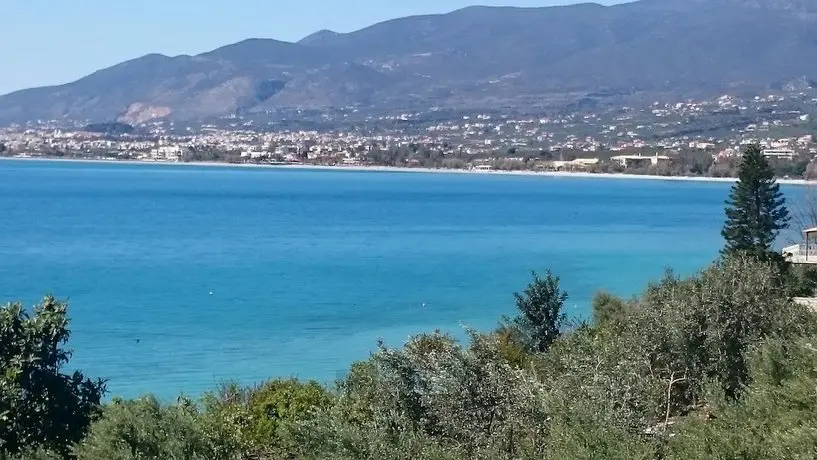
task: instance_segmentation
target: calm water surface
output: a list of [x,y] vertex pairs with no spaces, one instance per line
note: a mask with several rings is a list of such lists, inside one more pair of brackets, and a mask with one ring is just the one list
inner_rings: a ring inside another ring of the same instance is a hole
[[295,376],[329,381],[341,375],[352,361],[366,357],[378,338],[399,346],[410,334],[437,329],[461,332],[462,324],[482,329],[493,327],[501,315],[513,312],[512,293],[526,286],[531,270],[553,269],[569,293],[570,314],[587,316],[591,294],[602,288],[627,296],[639,292],[668,265],[683,273],[692,273],[714,258],[721,244],[722,206],[729,184],[400,173],[389,173],[0,161],[0,299],[33,303],[47,292],[71,301],[73,364],[92,375],[108,377],[112,394],[130,396],[150,391],[169,398],[181,391],[194,395],[230,378],[250,383],[272,376]]

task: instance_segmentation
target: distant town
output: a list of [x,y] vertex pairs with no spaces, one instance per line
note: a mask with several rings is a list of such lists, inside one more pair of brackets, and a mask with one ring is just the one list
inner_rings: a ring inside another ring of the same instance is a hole
[[236,115],[202,123],[181,125],[165,120],[133,126],[121,123],[90,124],[86,122],[46,121],[0,128],[0,155],[8,157],[98,159],[155,162],[206,162],[351,166],[379,166],[487,170],[525,170],[725,177],[733,176],[743,146],[753,143],[760,144],[779,177],[817,179],[817,145],[813,133],[817,132],[817,95],[813,92],[784,92],[744,98],[730,96],[673,103],[648,103],[641,107],[581,108],[542,115],[481,112],[446,114],[434,109],[424,113],[398,113],[355,120],[353,109],[323,116],[322,129],[297,128],[297,123],[261,122]]

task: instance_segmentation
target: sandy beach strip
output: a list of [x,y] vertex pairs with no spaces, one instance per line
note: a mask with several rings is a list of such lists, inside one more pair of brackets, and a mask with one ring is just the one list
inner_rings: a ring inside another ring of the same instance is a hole
[[[310,170],[335,171],[365,172],[412,173],[429,173],[473,175],[517,176],[532,177],[555,178],[608,179],[615,180],[654,180],[688,182],[715,182],[732,183],[736,182],[738,178],[729,178],[694,176],[664,176],[637,174],[613,173],[566,172],[552,171],[526,171],[480,170],[417,168],[382,166],[334,166],[291,164],[255,164],[245,163],[237,164],[217,162],[181,162],[130,160],[41,158],[37,157],[2,157],[0,160],[49,162],[60,162],[102,164],[181,166],[215,167],[226,168],[240,168]],[[784,185],[817,185],[817,181],[798,179],[778,179],[777,182]]]

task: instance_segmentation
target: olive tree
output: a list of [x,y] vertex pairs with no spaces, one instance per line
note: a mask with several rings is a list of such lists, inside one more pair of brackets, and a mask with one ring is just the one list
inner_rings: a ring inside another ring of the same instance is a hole
[[78,460],[132,460],[155,459],[214,460],[229,460],[238,459],[238,450],[232,443],[224,428],[203,423],[200,411],[191,401],[181,398],[177,404],[169,405],[160,404],[153,396],[130,401],[116,400],[105,407],[104,415],[93,424],[86,438],[73,449]]
[[341,381],[336,405],[302,432],[310,452],[320,452],[324,458],[542,458],[547,421],[541,401],[541,387],[528,372],[515,368],[502,357],[497,335],[472,334],[469,346],[462,346],[448,336],[438,333],[414,337],[401,349],[382,348],[367,361],[355,365],[347,378]]
[[674,374],[684,379],[678,387],[679,395],[685,396],[687,403],[694,403],[700,394],[702,383],[708,380],[718,381],[728,398],[737,398],[748,380],[747,355],[755,345],[769,337],[803,333],[812,322],[806,309],[789,301],[777,264],[758,261],[750,255],[739,254],[720,261],[705,270],[699,275],[683,280],[671,275],[649,289],[632,321],[640,335],[647,345],[653,371],[668,379]]
[[817,449],[817,434],[814,429],[817,419],[817,400],[814,396],[814,390],[817,386],[817,350],[815,346],[817,337],[812,336],[801,338],[786,337],[771,340],[750,355],[749,362],[751,384],[746,388],[743,397],[737,401],[725,400],[716,396],[712,398],[707,417],[689,417],[670,441],[667,459],[708,458],[760,460],[814,459]]

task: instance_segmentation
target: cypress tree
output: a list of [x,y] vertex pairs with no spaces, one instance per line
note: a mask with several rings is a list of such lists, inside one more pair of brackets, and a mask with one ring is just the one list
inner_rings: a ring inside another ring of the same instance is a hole
[[790,219],[783,195],[775,179],[774,174],[759,145],[755,144],[746,148],[738,170],[738,181],[732,188],[725,212],[727,218],[721,234],[727,242],[723,251],[724,255],[738,252],[744,252],[760,259],[775,259],[772,246],[780,231],[787,228]]

